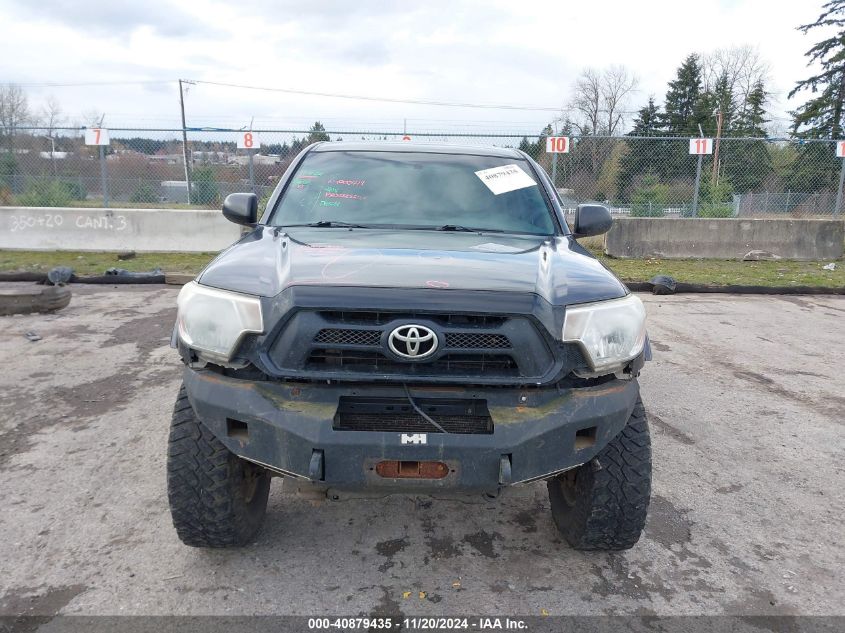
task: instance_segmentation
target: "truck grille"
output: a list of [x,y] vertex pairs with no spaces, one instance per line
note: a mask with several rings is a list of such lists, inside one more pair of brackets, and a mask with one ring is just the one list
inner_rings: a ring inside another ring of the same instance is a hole
[[349,368],[358,372],[379,373],[402,373],[414,375],[436,375],[452,373],[493,374],[500,376],[517,375],[517,365],[511,357],[506,355],[480,354],[446,354],[431,362],[409,363],[394,360],[379,351],[353,350],[338,348],[317,348],[312,351],[308,359],[307,368],[317,370]]
[[345,329],[323,329],[318,332],[314,339],[314,343],[319,343],[335,345],[351,345],[374,346],[379,345],[380,341],[381,331],[377,330]]
[[[329,329],[321,329],[314,338],[315,343],[334,345],[378,346],[381,338],[382,330],[339,328],[331,328]],[[499,334],[464,332],[446,333],[445,342],[445,347],[449,349],[506,349],[511,348],[510,342],[506,336]]]
[[[268,352],[271,375],[316,379],[349,380],[369,379],[468,384],[520,384],[539,381],[555,367],[555,357],[542,329],[528,315],[494,316],[478,314],[411,312],[298,310],[275,337]],[[430,357],[413,360],[402,359],[389,350],[388,337],[394,329],[409,324],[418,324],[435,332],[440,344]]]

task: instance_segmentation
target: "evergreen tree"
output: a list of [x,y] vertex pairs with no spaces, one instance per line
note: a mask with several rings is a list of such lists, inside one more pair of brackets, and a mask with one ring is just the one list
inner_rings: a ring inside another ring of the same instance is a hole
[[768,121],[766,117],[765,104],[768,99],[768,95],[761,80],[754,85],[752,90],[747,97],[744,110],[738,114],[734,127],[734,136],[743,136],[763,138],[768,136],[765,126]]
[[[734,140],[726,138],[721,141],[721,154],[722,172],[737,192],[742,194],[760,189],[765,181],[773,172],[773,166],[768,144],[764,141]],[[765,104],[769,96],[761,81],[756,83],[746,100],[745,109],[736,115],[727,136],[764,138],[768,135],[765,129],[766,119]]]
[[306,144],[309,144],[321,141],[330,141],[330,136],[326,133],[325,128],[320,121],[316,121],[309,130],[309,134],[306,140]]
[[648,140],[640,137],[650,137],[662,134],[663,117],[652,95],[644,107],[639,110],[633,122],[633,127],[627,136],[632,137],[627,140],[628,153],[621,159],[621,169],[619,179],[619,187],[616,195],[621,199],[627,199],[631,192],[632,185],[637,177],[641,175],[653,175],[655,178],[663,172],[662,166],[668,155],[666,141]]
[[678,69],[676,79],[670,82],[664,105],[664,130],[671,136],[698,136],[698,123],[704,123],[701,119],[702,95],[702,71],[698,55],[690,54]]
[[804,54],[809,58],[808,65],[818,63],[821,67],[821,72],[798,82],[789,94],[789,98],[804,90],[810,90],[814,96],[794,112],[793,132],[804,138],[826,138],[837,139],[842,137],[844,105],[845,105],[845,27],[845,0],[832,0],[823,5],[823,12],[815,22],[797,27],[804,34],[815,28],[836,26],[838,30],[835,34],[817,43]]
[[[813,96],[793,112],[793,133],[801,139],[839,139],[843,137],[843,116],[845,112],[845,0],[832,0],[823,5],[823,12],[815,22],[799,26],[798,30],[805,34],[814,29],[836,27],[836,33],[818,42],[805,53],[809,65],[818,64],[822,71],[798,82],[789,94],[789,98],[804,90],[810,90]],[[832,147],[824,143],[804,143],[799,147],[798,155],[787,176],[787,186],[794,191],[810,192],[835,188],[839,166]]]
[[[722,135],[727,136],[731,134],[736,114],[736,107],[733,94],[730,86],[727,74],[723,73],[717,81],[714,87],[712,95],[707,95],[702,100],[702,104],[700,111],[706,109],[712,104],[715,110],[721,111],[722,117]],[[706,112],[702,112],[706,121],[709,117]],[[717,122],[713,121],[714,133],[717,127]],[[708,133],[707,129],[704,133]]]

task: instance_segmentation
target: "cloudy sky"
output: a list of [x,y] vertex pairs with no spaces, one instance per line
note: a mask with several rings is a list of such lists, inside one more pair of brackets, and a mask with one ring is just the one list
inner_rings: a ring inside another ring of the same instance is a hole
[[[106,112],[106,124],[115,127],[179,126],[177,78],[317,92],[415,100],[560,108],[570,100],[572,83],[582,68],[624,64],[641,79],[630,108],[634,111],[652,94],[661,102],[674,71],[688,53],[752,44],[769,64],[775,123],[798,103],[786,100],[786,93],[807,71],[803,54],[818,37],[797,32],[795,26],[815,20],[823,0],[723,0],[695,3],[682,0],[612,0],[530,2],[509,0],[412,2],[313,0],[170,1],[0,0],[0,81],[24,84],[35,109],[52,94],[72,122],[92,111]],[[329,129],[398,129],[406,118],[411,129],[531,131],[539,129],[555,115],[545,111],[441,107],[286,94],[198,84],[189,88],[186,102],[189,126],[241,127],[254,118],[256,127],[299,128],[321,118]],[[84,83],[89,86],[43,86]]]

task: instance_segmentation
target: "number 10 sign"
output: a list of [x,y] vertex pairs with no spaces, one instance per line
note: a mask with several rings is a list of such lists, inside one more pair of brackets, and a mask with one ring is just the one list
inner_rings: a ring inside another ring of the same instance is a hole
[[546,142],[546,153],[568,153],[570,148],[569,137],[564,136],[560,137],[547,137]]

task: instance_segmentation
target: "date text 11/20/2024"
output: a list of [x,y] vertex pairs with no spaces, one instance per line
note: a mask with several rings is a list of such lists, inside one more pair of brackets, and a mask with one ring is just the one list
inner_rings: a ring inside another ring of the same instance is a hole
[[401,619],[397,618],[362,617],[334,618],[308,618],[308,630],[315,630],[390,630],[394,629],[411,630],[444,631],[449,630],[504,630],[523,631],[528,629],[527,621],[506,617],[478,617],[474,618],[456,617],[406,617]]

